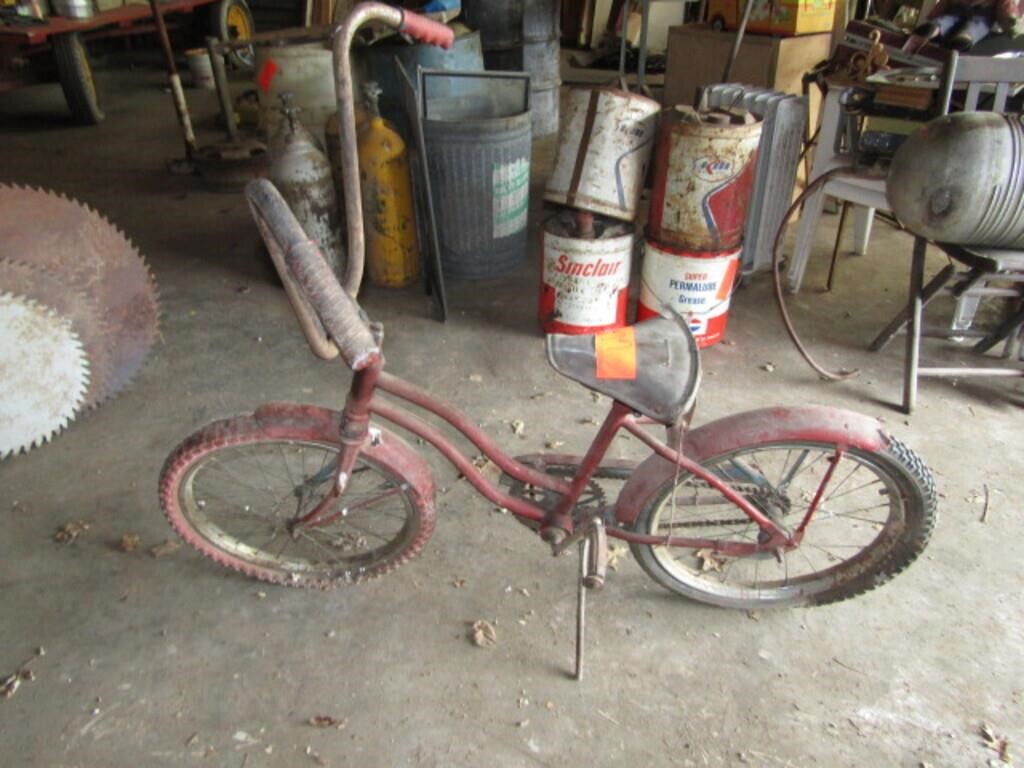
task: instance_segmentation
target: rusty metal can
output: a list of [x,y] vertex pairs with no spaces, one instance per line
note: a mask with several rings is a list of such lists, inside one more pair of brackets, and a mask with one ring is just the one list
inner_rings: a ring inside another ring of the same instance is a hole
[[662,243],[695,251],[717,251],[738,248],[742,241],[748,204],[752,193],[762,124],[737,113],[699,113],[689,107],[677,107],[663,114],[655,153],[653,182],[646,234]]
[[630,222],[635,219],[653,144],[660,105],[647,97],[608,88],[573,88],[567,96],[554,168],[548,180],[545,195],[545,200]]
[[710,252],[692,252],[661,244],[647,238],[645,243],[640,294],[637,312],[637,322],[660,315],[670,318],[674,313],[684,317],[700,349],[711,346],[723,338],[728,318],[728,310],[739,267],[740,248]]
[[586,213],[564,211],[545,222],[543,229],[542,268],[539,305],[540,324],[545,333],[584,334],[625,326],[626,322],[632,250],[634,243],[633,228],[627,224]]

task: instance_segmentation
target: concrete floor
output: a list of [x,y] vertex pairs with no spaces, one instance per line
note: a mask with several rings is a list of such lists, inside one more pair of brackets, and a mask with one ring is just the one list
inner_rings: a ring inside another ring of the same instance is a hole
[[[165,455],[195,427],[272,399],[340,405],[349,373],[340,365],[319,362],[306,350],[284,297],[254,245],[255,233],[240,196],[205,193],[196,180],[167,175],[164,161],[182,154],[160,72],[144,69],[104,76],[108,119],[100,128],[70,127],[56,85],[0,96],[0,164],[3,179],[57,188],[95,206],[127,231],[150,261],[163,295],[162,339],[133,387],[95,412],[85,414],[51,445],[0,463],[0,677],[12,671],[40,645],[47,653],[33,664],[36,678],[0,705],[0,763],[13,766],[518,766],[522,765],[673,766],[983,766],[999,760],[978,733],[984,722],[1016,748],[1024,738],[1022,570],[1001,548],[1024,534],[1013,486],[1024,474],[1020,383],[926,380],[913,417],[899,415],[900,345],[873,356],[863,347],[900,303],[909,262],[909,240],[879,226],[869,258],[844,258],[836,293],[819,293],[834,217],[828,217],[807,289],[792,304],[798,323],[825,362],[862,368],[859,379],[825,385],[802,363],[782,331],[765,277],[750,282],[735,298],[726,344],[708,350],[698,422],[769,404],[822,403],[877,415],[929,461],[941,486],[940,524],[924,557],[892,584],[851,602],[828,607],[749,614],[715,609],[673,597],[648,580],[627,555],[591,607],[588,678],[579,684],[566,679],[572,656],[574,564],[551,558],[530,533],[474,494],[436,453],[427,455],[442,488],[438,528],[421,557],[384,580],[326,593],[268,587],[222,569],[186,548],[156,559],[147,550],[172,536],[157,504],[156,479]],[[390,368],[457,402],[516,453],[542,450],[549,439],[584,447],[603,406],[546,367],[535,321],[536,271],[528,265],[507,279],[450,286],[453,316],[446,326],[429,319],[430,303],[418,290],[365,292],[365,308],[386,324]],[[466,640],[466,624],[482,617],[497,626],[497,646],[481,650]],[[73,519],[92,526],[69,547],[53,543],[54,530]],[[344,729],[314,729],[307,721],[318,714],[345,720]],[[141,536],[141,549],[125,554],[114,545],[125,533]],[[213,100],[192,97],[201,118],[213,114]],[[507,425],[518,417],[527,427],[520,438]],[[986,521],[980,521],[986,487],[990,498]],[[636,455],[636,441],[616,450]],[[933,357],[951,345],[928,345]]]

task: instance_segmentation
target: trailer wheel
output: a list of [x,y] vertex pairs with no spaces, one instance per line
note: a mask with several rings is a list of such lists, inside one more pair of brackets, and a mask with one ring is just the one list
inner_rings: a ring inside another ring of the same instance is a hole
[[[246,0],[221,0],[209,9],[210,17],[209,34],[223,41],[250,40],[255,33],[255,22]],[[255,66],[255,52],[252,46],[244,47],[227,52],[227,59],[233,67],[250,69]]]
[[54,36],[51,40],[60,83],[67,103],[75,123],[82,125],[96,125],[104,120],[104,114],[100,106],[95,82],[87,50],[79,32],[71,32]]

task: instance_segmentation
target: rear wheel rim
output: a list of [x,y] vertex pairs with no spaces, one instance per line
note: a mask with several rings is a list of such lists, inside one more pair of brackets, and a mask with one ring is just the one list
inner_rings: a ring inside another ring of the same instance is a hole
[[[839,461],[819,507],[806,530],[801,545],[785,551],[765,552],[742,558],[721,557],[710,550],[693,550],[655,546],[649,549],[654,561],[672,578],[692,590],[728,600],[777,602],[831,591],[856,578],[873,572],[884,562],[907,528],[908,506],[895,472],[872,455],[847,451]],[[742,449],[702,464],[741,490],[742,494],[791,531],[800,524],[836,446],[811,443],[791,443]],[[758,526],[699,479],[685,475],[672,492],[657,500],[648,518],[645,533],[757,543]]]
[[179,490],[179,506],[190,527],[217,550],[260,568],[289,575],[294,579],[329,580],[356,578],[403,552],[417,532],[416,512],[401,480],[362,456],[354,469],[346,493],[331,510],[352,510],[322,526],[289,526],[289,522],[311,511],[325,497],[334,479],[337,448],[327,443],[281,439],[227,446],[198,460],[183,476]]

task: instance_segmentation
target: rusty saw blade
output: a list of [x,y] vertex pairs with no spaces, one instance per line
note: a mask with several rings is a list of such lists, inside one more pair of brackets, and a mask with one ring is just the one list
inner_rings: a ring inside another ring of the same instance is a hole
[[41,444],[65,427],[75,416],[83,403],[89,380],[88,364],[85,352],[69,321],[58,316],[56,312],[26,297],[0,292],[0,459]]
[[82,407],[93,407],[106,398],[109,394],[111,363],[106,337],[106,328],[96,304],[85,292],[63,282],[58,276],[46,269],[33,265],[0,258],[0,291],[27,297],[53,310],[61,317],[69,321],[73,330],[80,340],[87,356],[89,371],[89,385]]
[[44,268],[76,289],[83,291],[96,304],[104,330],[104,339],[110,362],[105,392],[108,397],[124,388],[140,368],[157,336],[159,310],[155,283],[144,261],[130,240],[101,215],[76,201],[44,190],[0,184],[0,256]]

